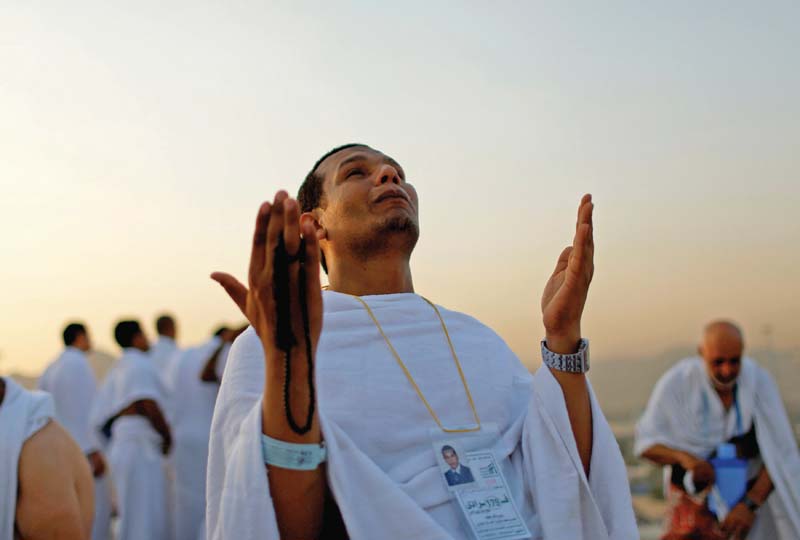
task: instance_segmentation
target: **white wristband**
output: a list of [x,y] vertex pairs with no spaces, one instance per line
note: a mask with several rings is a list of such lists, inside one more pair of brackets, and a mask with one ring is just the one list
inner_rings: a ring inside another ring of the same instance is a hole
[[317,444],[299,444],[289,443],[275,439],[262,434],[261,441],[263,461],[267,464],[285,469],[298,470],[314,470],[322,463],[326,461],[327,454],[324,442]]

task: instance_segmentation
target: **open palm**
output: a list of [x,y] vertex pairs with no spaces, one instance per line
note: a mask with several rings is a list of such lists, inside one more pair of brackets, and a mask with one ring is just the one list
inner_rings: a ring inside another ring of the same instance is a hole
[[562,338],[576,343],[580,337],[580,323],[594,269],[593,257],[594,252],[592,216],[593,206],[591,195],[587,194],[582,197],[579,207],[576,231],[572,246],[566,247],[559,257],[554,271],[547,283],[542,296],[542,307],[543,321],[548,338]]

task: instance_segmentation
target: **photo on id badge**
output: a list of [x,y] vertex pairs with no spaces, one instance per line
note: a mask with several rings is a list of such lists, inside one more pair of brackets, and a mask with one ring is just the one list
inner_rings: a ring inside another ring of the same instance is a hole
[[444,479],[450,491],[455,491],[466,488],[473,489],[480,486],[477,483],[466,452],[459,442],[447,440],[449,441],[442,441],[436,444],[437,452],[437,461]]

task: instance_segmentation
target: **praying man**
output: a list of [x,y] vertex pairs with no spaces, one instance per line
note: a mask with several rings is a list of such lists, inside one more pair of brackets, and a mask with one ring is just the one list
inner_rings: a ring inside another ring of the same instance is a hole
[[55,418],[68,432],[76,442],[88,460],[94,477],[94,489],[95,511],[92,533],[92,540],[107,540],[110,536],[110,524],[112,509],[109,477],[99,438],[91,428],[90,417],[91,408],[97,392],[97,384],[86,355],[91,349],[91,339],[85,325],[73,321],[65,327],[62,334],[65,349],[45,370],[39,380],[39,388],[49,393],[53,398],[55,409]]
[[[545,365],[532,376],[497,334],[469,316],[440,307],[415,292],[409,261],[419,235],[418,196],[397,160],[362,143],[339,147],[321,157],[308,174],[295,201],[283,191],[261,206],[256,217],[247,287],[227,273],[212,273],[252,325],[232,346],[215,411],[210,445],[207,520],[209,538],[274,539],[351,538],[355,540],[456,539],[469,537],[468,525],[478,537],[595,540],[638,538],[625,469],[618,446],[587,381],[588,343],[581,336],[581,317],[593,272],[592,200],[588,195],[581,200],[573,244],[562,252],[541,299],[546,339],[540,344]],[[489,465],[480,474],[496,474],[506,521],[482,522],[459,497],[449,491],[437,460],[437,441],[457,438],[473,465],[479,454]],[[329,289],[320,290],[320,263],[328,275]]]
[[[720,320],[709,323],[704,329],[697,356],[684,359],[667,371],[657,383],[645,411],[636,428],[635,454],[665,467],[665,494],[670,504],[665,524],[664,540],[722,540],[730,538],[754,540],[787,540],[800,538],[800,457],[795,439],[777,387],[769,373],[750,358],[744,356],[744,337],[738,326],[729,321]],[[715,484],[715,470],[710,462],[721,442],[735,445],[737,457],[747,460],[746,486],[742,486],[743,495],[721,520],[712,514],[706,504],[705,498]]]
[[54,420],[53,398],[45,392],[25,390],[10,378],[0,377],[0,539],[14,539],[45,540],[55,538],[86,540],[90,538],[94,511],[92,479],[89,464],[81,450],[65,429]]
[[92,415],[93,426],[96,431],[110,434],[108,454],[117,500],[119,515],[118,540],[166,540],[170,538],[169,525],[167,483],[164,458],[169,452],[172,442],[171,432],[165,416],[166,400],[162,379],[148,355],[149,343],[137,320],[127,320],[118,322],[114,331],[115,338],[124,353],[109,373],[93,408]]

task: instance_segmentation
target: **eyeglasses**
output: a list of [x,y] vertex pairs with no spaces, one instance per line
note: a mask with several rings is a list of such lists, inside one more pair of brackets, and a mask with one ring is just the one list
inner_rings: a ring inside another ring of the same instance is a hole
[[711,362],[714,367],[721,367],[726,363],[733,367],[738,366],[741,362],[741,357],[733,357],[728,359],[724,358],[717,358],[712,360]]

